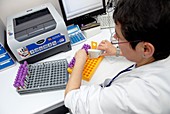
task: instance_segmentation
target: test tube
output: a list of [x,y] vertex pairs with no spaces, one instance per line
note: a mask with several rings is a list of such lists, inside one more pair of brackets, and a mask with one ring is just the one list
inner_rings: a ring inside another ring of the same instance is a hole
[[[68,65],[69,69],[68,68],[69,72],[71,68],[72,69],[74,67],[76,59],[75,58],[74,56]],[[86,53],[89,51],[87,50],[91,48],[91,46],[87,44],[86,44],[85,43],[81,49],[85,49]]]

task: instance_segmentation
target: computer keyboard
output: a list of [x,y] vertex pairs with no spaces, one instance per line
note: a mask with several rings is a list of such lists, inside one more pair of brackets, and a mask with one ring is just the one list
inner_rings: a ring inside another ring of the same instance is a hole
[[112,12],[108,13],[110,14],[99,15],[97,18],[97,22],[100,23],[100,27],[103,28],[111,28],[115,27],[115,24],[112,16]]

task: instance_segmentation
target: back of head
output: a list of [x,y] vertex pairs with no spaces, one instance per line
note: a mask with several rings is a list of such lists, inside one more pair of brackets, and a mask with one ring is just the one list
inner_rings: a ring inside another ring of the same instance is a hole
[[[115,23],[119,22],[121,24],[121,28],[123,36],[127,39],[125,40],[131,41],[138,40],[152,43],[155,48],[155,51],[153,57],[157,60],[163,59],[169,56],[170,52],[170,35],[169,37],[170,31],[170,0],[119,0],[118,4],[116,6],[113,16]],[[134,48],[138,44],[136,43],[131,43],[132,48]]]

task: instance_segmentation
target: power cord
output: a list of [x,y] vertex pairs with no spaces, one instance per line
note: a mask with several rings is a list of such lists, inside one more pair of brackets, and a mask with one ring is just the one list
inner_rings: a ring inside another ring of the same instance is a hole
[[108,0],[106,7],[108,9],[112,7],[113,7],[113,0]]
[[107,8],[106,13],[107,11],[108,18],[109,28],[111,36],[110,37],[110,41],[116,40],[113,38],[113,37],[115,33],[115,31],[112,32],[111,27],[111,25],[110,20],[111,22],[110,17],[110,12],[113,12],[116,5],[118,1],[119,0],[108,0],[106,7]]

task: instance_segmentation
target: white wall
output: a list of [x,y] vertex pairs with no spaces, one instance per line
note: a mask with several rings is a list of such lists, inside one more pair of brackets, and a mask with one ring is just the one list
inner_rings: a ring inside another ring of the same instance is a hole
[[[58,0],[0,0],[0,18],[6,27],[6,20],[7,16],[9,16],[18,12],[21,11],[31,8],[35,6],[37,6],[44,3],[50,2],[52,3],[59,13],[60,15],[61,13],[61,11],[59,5]],[[107,2],[109,0],[106,0],[106,4]]]
[[2,21],[0,19],[0,44],[1,42],[3,46],[4,44],[4,33],[5,27]]
[[21,11],[31,8],[35,6],[37,6],[44,3],[51,2],[60,14],[61,14],[61,11],[59,5],[58,0],[0,0],[0,18],[4,24],[5,26],[6,24],[6,20],[7,16],[9,16],[18,12]]

